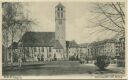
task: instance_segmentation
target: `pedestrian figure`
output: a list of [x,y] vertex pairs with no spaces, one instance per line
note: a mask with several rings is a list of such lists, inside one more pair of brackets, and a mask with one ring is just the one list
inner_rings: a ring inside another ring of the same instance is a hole
[[44,61],[44,55],[42,53],[41,57],[41,61]]
[[20,70],[21,69],[22,63],[22,61],[21,56],[18,60],[18,65]]
[[39,53],[37,57],[38,61],[40,61],[40,57]]

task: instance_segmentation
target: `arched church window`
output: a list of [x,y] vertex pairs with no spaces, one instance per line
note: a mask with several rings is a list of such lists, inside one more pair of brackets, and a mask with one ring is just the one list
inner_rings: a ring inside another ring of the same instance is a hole
[[61,8],[61,11],[63,11],[63,8]]

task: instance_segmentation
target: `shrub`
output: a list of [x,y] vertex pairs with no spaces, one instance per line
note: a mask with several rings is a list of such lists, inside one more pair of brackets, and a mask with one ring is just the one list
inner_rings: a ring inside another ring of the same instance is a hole
[[105,70],[105,69],[110,63],[110,61],[108,57],[104,55],[96,57],[96,62],[94,64],[101,70]]
[[85,61],[82,57],[80,60],[79,58],[79,62],[82,64],[84,64]]
[[71,61],[75,61],[76,60],[75,56],[70,56],[72,57],[69,57],[70,62]]

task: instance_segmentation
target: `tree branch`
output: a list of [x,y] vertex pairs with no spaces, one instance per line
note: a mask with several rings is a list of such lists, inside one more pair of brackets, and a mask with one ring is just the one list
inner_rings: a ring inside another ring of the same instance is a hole
[[106,14],[104,10],[99,6],[101,5],[98,5],[101,10],[103,13],[113,24],[122,29],[124,27],[121,27],[114,22],[111,18],[111,17]]
[[[123,11],[120,5],[121,4],[117,2],[118,5],[120,9],[120,15],[124,24],[125,24],[125,19],[124,18],[125,16]],[[123,18],[123,16],[124,16],[124,17]]]

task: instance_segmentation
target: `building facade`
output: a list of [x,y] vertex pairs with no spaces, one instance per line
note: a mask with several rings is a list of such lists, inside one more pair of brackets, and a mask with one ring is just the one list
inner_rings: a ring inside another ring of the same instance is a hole
[[23,36],[21,40],[19,42],[18,49],[20,49],[21,55],[23,52],[24,56],[23,58],[27,60],[25,61],[50,61],[55,59],[55,58],[60,60],[61,59],[65,58],[63,56],[64,51],[62,46],[58,40],[55,40],[55,32],[26,32]]
[[117,66],[121,67],[120,66],[122,67],[123,66],[124,68],[125,64],[125,39],[126,38],[123,37],[119,38],[116,42],[116,54],[117,62]]
[[66,45],[68,57],[69,60],[76,60],[76,58],[79,58],[79,47],[77,43],[73,40],[74,41],[66,41]]
[[115,59],[116,57],[116,51],[115,40],[111,39],[107,39],[105,40],[92,43],[91,44],[91,52],[93,56],[93,60],[94,59],[98,56],[103,55],[105,55],[112,59]]
[[79,46],[79,50],[80,58],[83,58],[88,61],[90,60],[91,62],[92,58],[91,48],[89,44],[90,43],[85,43],[87,44],[83,44]]

